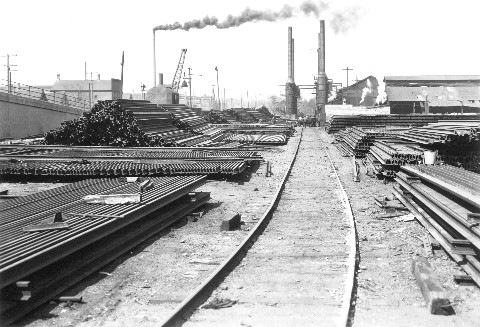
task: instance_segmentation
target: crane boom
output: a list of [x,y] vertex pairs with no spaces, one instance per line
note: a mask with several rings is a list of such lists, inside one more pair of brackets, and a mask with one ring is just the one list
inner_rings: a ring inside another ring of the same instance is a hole
[[172,83],[172,91],[174,92],[178,92],[180,84],[181,76],[183,69],[184,62],[187,49],[182,49],[179,61],[177,67]]

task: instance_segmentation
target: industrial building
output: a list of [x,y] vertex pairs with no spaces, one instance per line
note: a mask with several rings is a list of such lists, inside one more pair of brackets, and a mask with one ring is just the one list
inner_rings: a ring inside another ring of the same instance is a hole
[[122,98],[122,84],[121,80],[113,78],[109,80],[62,80],[58,79],[50,89],[49,92],[58,92],[63,94],[67,94],[67,96],[74,97],[79,100],[94,104],[98,101],[105,100],[114,100]]
[[386,76],[384,79],[387,96],[388,101],[390,105],[390,113],[395,114],[424,113],[457,113],[480,112],[480,76],[476,75],[426,75],[424,76]]
[[377,78],[371,75],[361,80],[360,80],[353,84],[340,90],[338,95],[341,100],[344,104],[349,104],[355,106],[364,106],[369,107],[375,105],[378,94],[378,88],[379,84]]

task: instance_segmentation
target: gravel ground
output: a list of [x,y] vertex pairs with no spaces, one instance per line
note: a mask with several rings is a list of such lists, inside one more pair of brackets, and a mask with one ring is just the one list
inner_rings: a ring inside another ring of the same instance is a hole
[[[68,291],[63,295],[83,295],[85,304],[57,304],[52,302],[40,308],[16,325],[23,326],[154,326],[164,319],[187,294],[200,284],[241,241],[251,227],[266,209],[281,179],[298,140],[298,135],[291,139],[288,145],[277,147],[263,153],[264,159],[272,162],[273,177],[265,177],[265,162],[245,180],[211,180],[199,190],[211,192],[211,200],[203,209],[206,214],[196,222],[183,223],[150,239],[127,255],[122,256]],[[461,270],[442,250],[437,250],[429,260],[453,303],[456,314],[452,316],[433,316],[427,312],[423,299],[411,272],[411,260],[418,253],[424,253],[419,238],[424,231],[416,221],[404,221],[398,218],[376,219],[383,211],[374,204],[373,197],[391,194],[392,185],[361,174],[361,180],[358,184],[352,181],[351,159],[341,157],[332,143],[333,136],[322,134],[351,202],[357,224],[360,253],[360,268],[354,326],[480,326],[477,309],[480,304],[480,290],[476,287],[455,286],[451,275]],[[11,194],[25,194],[65,184],[31,183],[25,184],[0,182],[0,190],[9,189]],[[237,213],[241,213],[244,224],[241,230],[232,232],[219,232],[220,221]],[[195,264],[200,258],[204,264]]]

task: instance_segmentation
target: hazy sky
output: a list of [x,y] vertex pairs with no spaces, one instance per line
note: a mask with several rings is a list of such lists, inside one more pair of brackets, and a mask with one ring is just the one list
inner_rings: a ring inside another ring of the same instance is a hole
[[[346,83],[345,67],[354,68],[349,74],[349,85],[355,77],[362,78],[373,75],[380,79],[387,75],[456,74],[479,74],[477,37],[480,3],[476,1],[410,0],[397,1],[377,0],[352,1],[348,0],[310,1],[323,10],[316,17],[314,11],[308,15],[301,11],[303,0],[287,0],[283,1],[263,0],[226,1],[215,0],[155,1],[58,1],[44,0],[2,1],[2,13],[0,21],[0,55],[16,54],[9,63],[18,65],[12,75],[14,81],[30,85],[53,84],[58,73],[64,79],[84,79],[84,63],[87,62],[87,72],[100,73],[102,79],[120,78],[121,53],[125,50],[124,92],[139,91],[142,81],[149,89],[153,83],[153,28],[160,25],[184,22],[214,16],[222,23],[229,15],[238,16],[248,7],[253,10],[249,14],[268,13],[270,19],[279,18],[275,21],[250,22],[223,30],[212,26],[201,29],[162,31],[156,31],[157,73],[164,72],[164,83],[171,83],[182,48],[187,48],[184,72],[190,67],[193,73],[201,76],[193,76],[193,91],[195,95],[212,94],[212,85],[216,84],[215,66],[218,66],[220,89],[226,88],[226,97],[239,97],[249,91],[250,97],[284,93],[283,83],[287,80],[287,27],[292,25],[295,42],[295,81],[299,84],[311,84],[317,71],[317,55],[319,19],[326,20],[326,70],[328,77],[337,82]],[[292,18],[275,15],[285,9],[291,7]],[[6,80],[6,69],[1,65],[0,78]],[[6,58],[0,57],[1,64],[6,65]],[[312,97],[307,90],[302,96]]]

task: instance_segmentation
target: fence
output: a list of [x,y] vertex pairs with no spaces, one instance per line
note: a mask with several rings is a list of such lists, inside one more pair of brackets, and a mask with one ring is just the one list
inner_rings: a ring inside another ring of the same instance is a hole
[[0,92],[11,94],[27,98],[44,101],[73,108],[84,110],[90,110],[89,104],[86,100],[69,95],[67,95],[65,91],[47,91],[47,92],[43,89],[19,83],[10,83],[6,80],[0,78]]

